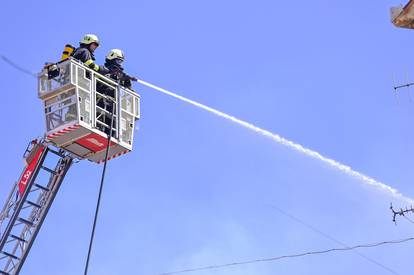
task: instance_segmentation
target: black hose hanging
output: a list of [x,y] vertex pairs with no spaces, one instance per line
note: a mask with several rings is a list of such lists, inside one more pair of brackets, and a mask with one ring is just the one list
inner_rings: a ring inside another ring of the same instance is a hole
[[[106,169],[108,157],[109,152],[113,126],[114,110],[115,110],[114,103],[112,99],[110,99],[111,101],[112,106],[111,119],[110,128],[107,140],[107,146],[106,148],[104,164],[102,172],[99,193],[96,208],[95,213],[91,236],[89,245],[87,258],[85,266],[84,275],[87,275],[92,248],[95,233],[96,225],[97,220],[99,211],[101,198],[102,194]],[[109,105],[108,101],[109,97],[106,97],[104,101],[105,106]]]

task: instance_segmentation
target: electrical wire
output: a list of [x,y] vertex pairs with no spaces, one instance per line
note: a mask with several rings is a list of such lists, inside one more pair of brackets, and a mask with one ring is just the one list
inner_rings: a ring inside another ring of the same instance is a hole
[[278,261],[283,259],[303,257],[313,255],[325,254],[328,253],[342,251],[348,251],[361,248],[371,248],[389,244],[396,244],[403,243],[414,240],[414,237],[397,240],[378,242],[379,243],[365,244],[357,245],[350,247],[335,248],[323,250],[306,252],[296,254],[286,255],[279,256],[270,258],[265,258],[252,260],[236,262],[224,264],[206,266],[202,267],[193,268],[180,270],[181,271],[176,271],[157,274],[160,275],[169,275],[201,271],[216,269],[220,269],[235,266],[251,264],[265,262],[271,262]]
[[37,76],[36,74],[22,67],[15,63],[11,60],[5,56],[0,54],[0,58],[8,64],[18,70],[23,73],[31,76],[36,78]]
[[[348,245],[340,241],[324,232],[293,215],[283,210],[278,207],[269,204],[269,208],[270,207],[275,210],[289,218],[318,234],[331,241],[335,243],[344,247],[344,248],[349,247]],[[379,262],[355,250],[352,250],[354,253],[368,261],[395,275],[399,275],[400,274],[390,268]]]

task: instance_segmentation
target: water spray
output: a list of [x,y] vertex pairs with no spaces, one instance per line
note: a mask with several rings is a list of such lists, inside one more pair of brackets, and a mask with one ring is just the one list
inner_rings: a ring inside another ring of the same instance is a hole
[[303,154],[319,160],[326,164],[343,172],[355,178],[368,185],[373,186],[390,194],[394,197],[409,203],[414,203],[414,199],[408,198],[401,194],[398,190],[359,172],[354,170],[350,167],[332,159],[324,156],[317,152],[310,149],[306,148],[299,144],[295,143],[267,130],[258,127],[252,124],[205,105],[179,95],[150,83],[139,79],[138,82],[143,85],[168,95],[214,114],[238,124],[246,128],[271,139],[276,142],[290,148]]

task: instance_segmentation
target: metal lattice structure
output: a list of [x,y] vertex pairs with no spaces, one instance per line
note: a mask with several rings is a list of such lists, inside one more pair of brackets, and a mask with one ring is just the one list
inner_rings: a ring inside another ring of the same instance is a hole
[[61,150],[57,151],[52,149],[43,141],[42,142],[33,144],[26,157],[27,164],[18,182],[16,182],[0,215],[0,274],[9,275],[18,275],[48,212],[68,170],[71,166],[73,159],[70,155]]

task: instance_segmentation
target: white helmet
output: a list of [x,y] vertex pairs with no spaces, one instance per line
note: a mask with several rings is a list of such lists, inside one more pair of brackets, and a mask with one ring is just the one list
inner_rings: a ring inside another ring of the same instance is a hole
[[92,43],[95,43],[99,45],[99,39],[96,35],[92,34],[86,34],[80,42],[81,44],[85,44],[88,45]]
[[115,59],[119,59],[124,60],[125,58],[125,56],[122,50],[118,49],[113,49],[107,54],[106,59],[111,60]]

